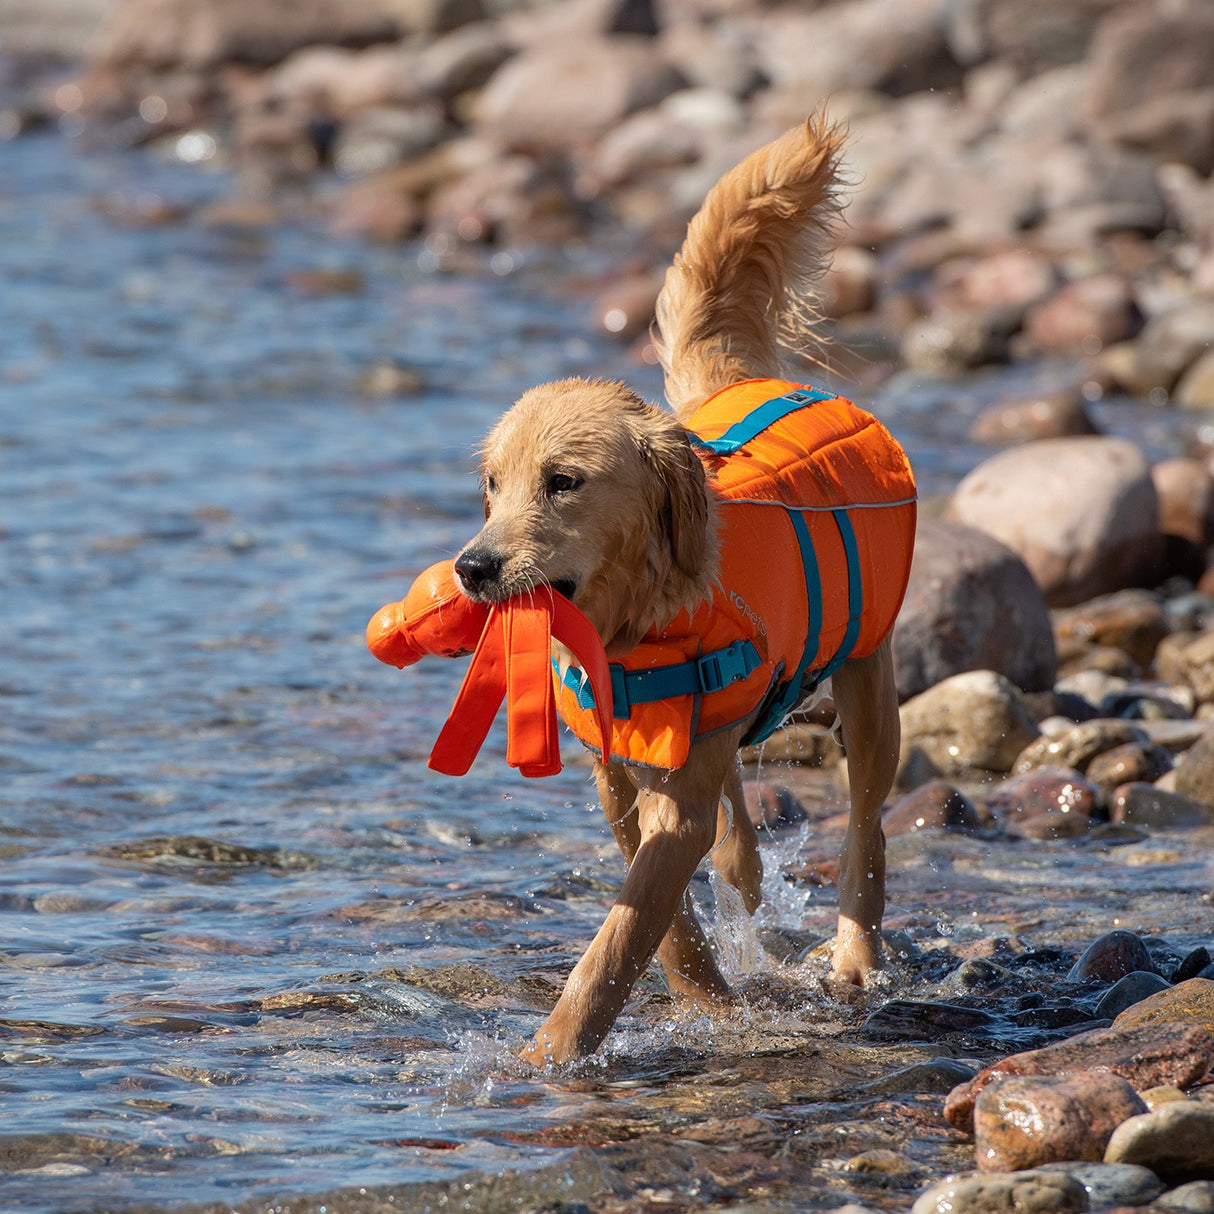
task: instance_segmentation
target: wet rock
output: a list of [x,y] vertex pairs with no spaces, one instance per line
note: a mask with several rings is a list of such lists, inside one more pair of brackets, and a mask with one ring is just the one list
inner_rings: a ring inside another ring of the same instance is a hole
[[1032,1170],[1027,1172],[991,1173],[948,1178],[935,1184],[920,1196],[913,1205],[911,1214],[1046,1214],[1064,1214],[1089,1210],[1088,1194],[1082,1183],[1062,1173]]
[[1148,1168],[1166,1182],[1174,1184],[1190,1181],[1214,1179],[1214,1105],[1192,1101],[1174,1101],[1166,1103],[1155,1110],[1128,1119],[1114,1131],[1109,1141],[1105,1156],[1106,1162],[1136,1164]]
[[477,115],[479,125],[519,149],[568,149],[603,135],[629,114],[655,104],[682,85],[681,77],[647,40],[622,35],[611,37],[573,37],[540,42],[519,53],[496,72],[481,94]]
[[998,1075],[1063,1075],[1085,1070],[1106,1071],[1126,1079],[1136,1091],[1166,1083],[1184,1087],[1204,1076],[1214,1058],[1214,1035],[1196,1024],[1148,1023],[1119,1025],[1089,1031],[1050,1046],[1009,1056],[981,1071],[975,1079],[954,1089],[945,1101],[944,1114],[949,1123],[966,1132],[972,1131],[974,1104],[980,1092]]
[[990,458],[964,477],[948,501],[947,518],[984,530],[1012,548],[1024,561],[1051,605],[1065,606],[1151,579],[1162,557],[1162,538],[1158,530],[1157,500],[1147,461],[1136,445],[1118,438],[1091,437],[1054,439],[1025,444]]
[[863,1092],[871,1095],[934,1094],[945,1095],[957,1085],[973,1078],[976,1073],[973,1068],[953,1058],[943,1057],[909,1065],[864,1085]]
[[789,789],[764,781],[757,781],[744,783],[747,815],[757,827],[773,828],[800,823],[806,820],[808,816],[805,809]]
[[1175,770],[1175,791],[1199,801],[1206,805],[1214,807],[1214,729],[1211,729],[1178,759]]
[[864,1022],[862,1031],[868,1036],[882,1040],[938,1040],[942,1034],[976,1034],[981,1036],[990,1035],[1006,1025],[1001,1018],[989,1012],[948,1003],[895,999],[888,1002],[871,1014]]
[[1088,766],[1085,773],[1088,780],[1110,794],[1120,785],[1131,782],[1153,783],[1173,767],[1170,754],[1164,749],[1149,743],[1130,742],[1113,748],[1094,757]]
[[1088,946],[1067,975],[1067,981],[1111,983],[1136,971],[1156,972],[1156,966],[1142,939],[1135,933],[1123,930],[1115,930],[1102,936]]
[[1005,677],[990,671],[971,671],[951,677],[906,702],[901,708],[902,734],[901,778],[905,784],[915,781],[920,772],[949,776],[975,771],[1006,772],[1024,748],[1038,733],[1037,725],[1018,689]]
[[979,1170],[996,1172],[1017,1171],[1063,1160],[1102,1161],[1111,1133],[1125,1120],[1147,1110],[1126,1079],[1093,1070],[1060,1076],[1006,1076],[995,1079],[978,1096],[974,1111],[975,1154]]
[[1102,997],[1095,1010],[1095,1018],[1099,1020],[1111,1020],[1133,1005],[1170,987],[1168,981],[1156,972],[1144,971],[1128,973],[1118,980]]
[[1187,4],[1171,8],[1165,5],[1131,6],[1106,20],[1095,35],[1091,48],[1089,85],[1083,111],[1100,137],[1149,150],[1157,159],[1180,161],[1208,174],[1214,165],[1214,15],[1203,4]]
[[987,958],[972,957],[965,960],[939,984],[940,993],[947,996],[971,994],[975,992],[1008,994],[1021,992],[1024,988],[1023,980],[1013,971]]
[[980,413],[971,426],[969,437],[974,442],[1003,446],[1056,437],[1094,435],[1100,433],[1088,412],[1083,397],[1073,393],[1055,393],[993,406]]
[[1142,322],[1131,285],[1120,275],[1105,273],[1083,278],[1064,286],[1049,299],[1031,308],[1025,317],[1024,331],[1027,338],[1041,353],[1072,357],[1092,356],[1107,346],[1135,336]]
[[1161,1085],[1145,1090],[1139,1093],[1147,1107],[1151,1111],[1164,1104],[1176,1100],[1185,1100],[1189,1098],[1186,1093],[1172,1085]]
[[1171,988],[1141,1001],[1118,1016],[1113,1028],[1132,1030],[1148,1029],[1153,1025],[1166,1026],[1180,1024],[1203,1026],[1210,1040],[1214,1043],[1214,979],[1195,977],[1182,982]]
[[1084,1163],[1061,1162],[1044,1165],[1042,1170],[1063,1173],[1080,1182],[1088,1192],[1090,1206],[1093,1210],[1108,1207],[1136,1207],[1150,1204],[1163,1190],[1163,1185],[1150,1169],[1128,1164]]
[[1214,302],[1200,302],[1180,305],[1153,318],[1144,328],[1136,344],[1133,388],[1140,395],[1147,396],[1158,390],[1166,395],[1171,392],[1187,369],[1214,344]]
[[918,1165],[904,1154],[886,1149],[874,1149],[861,1153],[846,1160],[843,1165],[843,1171],[872,1175],[895,1176],[908,1176],[918,1171]]
[[1024,563],[1006,546],[981,530],[951,522],[923,519],[917,529],[910,581],[894,634],[894,656],[897,686],[903,699],[915,696],[949,677],[970,670],[993,670],[1027,691],[1041,691],[1052,687],[1057,669],[1053,632],[1044,597]]
[[1204,976],[1203,971],[1211,964],[1212,958],[1209,950],[1202,945],[1190,951],[1181,961],[1172,976],[1173,983],[1180,983],[1190,978]]
[[1144,826],[1153,829],[1182,829],[1206,824],[1214,820],[1214,806],[1177,792],[1163,789],[1148,783],[1127,783],[1115,789],[1109,801],[1110,821]]
[[1145,744],[1150,740],[1142,729],[1129,721],[1110,718],[1099,718],[1079,723],[1064,732],[1050,736],[1043,735],[1030,743],[1015,759],[1012,770],[1016,774],[1025,774],[1044,766],[1073,768],[1083,773],[1095,757],[1117,747],[1130,743]]
[[1156,1210],[1177,1211],[1186,1214],[1214,1214],[1214,1181],[1193,1181],[1175,1188],[1155,1200],[1153,1205]]
[[927,829],[974,830],[983,825],[975,805],[958,789],[945,781],[936,780],[921,786],[895,802],[882,816],[882,829],[887,838]]
[[1060,651],[1065,652],[1077,644],[1111,646],[1123,651],[1142,669],[1147,669],[1153,660],[1158,644],[1172,631],[1161,599],[1155,593],[1134,589],[1095,598],[1057,613],[1054,619],[1055,635]]
[[984,797],[985,807],[1002,829],[1014,837],[1034,839],[1069,838],[1085,834],[1099,815],[1101,798],[1099,790],[1071,768],[1044,767],[1017,775],[1002,782]]
[[1160,677],[1171,682],[1185,684],[1193,689],[1199,702],[1214,701],[1214,628],[1200,633],[1174,633],[1161,641],[1156,654],[1157,669]]

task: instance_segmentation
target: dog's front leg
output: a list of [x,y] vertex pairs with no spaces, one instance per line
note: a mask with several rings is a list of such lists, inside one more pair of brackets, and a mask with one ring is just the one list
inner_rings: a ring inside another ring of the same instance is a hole
[[[729,988],[716,965],[692,909],[686,886],[715,839],[718,798],[736,746],[736,737],[721,735],[694,746],[688,766],[671,774],[611,766],[600,769],[599,781],[610,823],[631,866],[618,898],[584,957],[573,970],[558,1003],[521,1057],[538,1065],[577,1058],[593,1051],[614,1023],[635,982],[656,953],[660,957],[675,997],[711,1004],[728,1001]],[[638,805],[632,815],[630,787]]]

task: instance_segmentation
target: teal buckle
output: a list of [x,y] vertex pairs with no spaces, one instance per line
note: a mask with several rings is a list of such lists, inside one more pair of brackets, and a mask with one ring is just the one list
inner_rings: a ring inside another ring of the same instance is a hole
[[706,693],[718,691],[732,684],[743,680],[760,665],[760,658],[753,644],[748,641],[736,641],[726,648],[704,655],[695,661],[701,690]]

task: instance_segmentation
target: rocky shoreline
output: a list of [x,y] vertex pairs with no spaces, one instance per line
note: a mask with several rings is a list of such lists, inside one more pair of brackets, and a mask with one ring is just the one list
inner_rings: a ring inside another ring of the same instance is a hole
[[[851,128],[849,209],[822,299],[835,373],[869,388],[902,369],[948,375],[1048,356],[1073,363],[1071,388],[1056,395],[1006,401],[981,416],[968,440],[998,448],[942,501],[927,503],[896,647],[904,736],[897,795],[885,818],[890,840],[932,829],[1023,841],[1140,841],[1214,826],[1214,160],[1214,12],[1198,0],[1028,0],[848,0],[810,5],[738,0],[600,0],[528,4],[474,0],[324,0],[286,7],[267,1],[118,0],[81,6],[98,26],[82,65],[67,65],[10,59],[0,131],[12,138],[42,126],[235,168],[241,194],[194,214],[197,222],[254,227],[301,215],[341,237],[422,242],[437,265],[464,265],[465,255],[587,241],[626,251],[597,308],[597,321],[644,361],[657,277],[705,190],[722,170],[829,97],[829,112]],[[1062,979],[1084,1002],[1069,1038],[1003,1059],[959,1083],[937,1111],[954,1133],[972,1136],[974,1171],[929,1186],[914,1211],[1214,1210],[1214,940],[1172,956],[1119,929],[1093,942]],[[986,956],[952,957],[956,1003],[886,1004],[865,1025],[876,1036],[904,1017],[925,1039],[964,1025],[986,1005],[1034,1007],[1017,974],[1022,949],[1002,940]],[[1186,451],[1156,464],[1126,440],[1099,433],[1088,406],[1111,395],[1192,416]],[[767,746],[764,757],[832,771],[843,757],[824,726],[809,719]],[[752,784],[751,815],[773,829],[815,815],[804,788]],[[121,217],[139,223],[177,222],[183,216],[143,201]],[[790,871],[790,880],[830,884],[830,859]],[[901,1168],[873,1152],[855,1171]]]

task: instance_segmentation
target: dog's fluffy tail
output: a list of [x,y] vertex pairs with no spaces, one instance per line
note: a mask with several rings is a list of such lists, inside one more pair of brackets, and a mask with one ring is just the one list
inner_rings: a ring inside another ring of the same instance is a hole
[[684,243],[668,272],[656,308],[655,346],[665,374],[666,396],[677,417],[684,420],[712,391],[747,378],[784,375],[787,355],[813,353],[814,287],[829,258],[831,242],[828,227],[838,208],[836,188],[842,132],[818,115],[747,157],[715,185],[691,223]]

